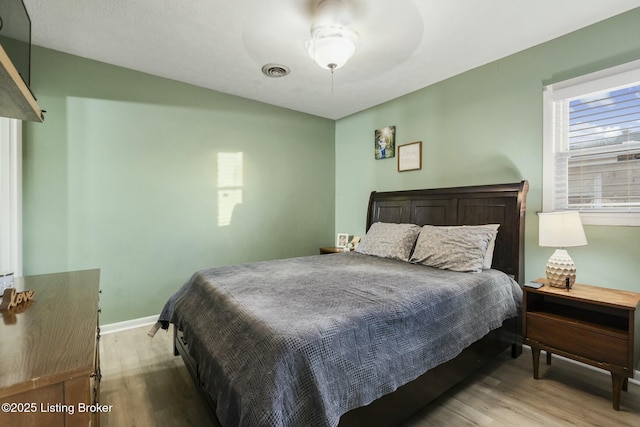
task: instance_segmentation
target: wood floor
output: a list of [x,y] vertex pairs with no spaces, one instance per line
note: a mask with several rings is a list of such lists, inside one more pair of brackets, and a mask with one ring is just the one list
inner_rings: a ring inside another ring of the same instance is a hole
[[[554,357],[551,367],[541,363],[539,380],[532,379],[531,353],[525,348],[523,355],[517,359],[511,359],[507,352],[482,370],[448,392],[405,423],[403,427],[450,426],[640,426],[640,385],[630,382],[628,392],[623,392],[620,412],[612,410],[610,374],[595,370]],[[154,338],[147,337],[148,326],[102,336],[100,341],[102,374],[100,404],[113,405],[112,411],[101,415],[101,427],[206,426],[215,425],[204,404],[201,400],[180,357],[173,357],[171,340],[172,334],[160,330]]]

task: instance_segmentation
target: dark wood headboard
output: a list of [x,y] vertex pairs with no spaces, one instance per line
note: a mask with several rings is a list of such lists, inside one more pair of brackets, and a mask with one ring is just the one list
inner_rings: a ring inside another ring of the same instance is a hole
[[421,226],[426,224],[439,226],[450,225],[468,225],[501,224],[497,235],[492,267],[513,276],[519,284],[524,280],[524,223],[528,185],[527,180],[517,183],[447,188],[383,192],[371,192],[367,217],[367,231],[374,222],[413,223]]

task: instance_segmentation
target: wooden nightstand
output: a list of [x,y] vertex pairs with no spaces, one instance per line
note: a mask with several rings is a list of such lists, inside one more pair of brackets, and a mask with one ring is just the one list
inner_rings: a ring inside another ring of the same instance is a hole
[[[523,342],[531,347],[533,358],[533,376],[537,380],[540,354],[541,349],[547,351],[547,364],[551,363],[551,354],[553,353],[609,371],[612,378],[612,391],[613,408],[619,411],[621,391],[627,390],[628,378],[633,378],[635,369],[640,358],[640,314],[636,310],[640,303],[639,293],[575,284],[571,290],[546,286],[538,289],[524,287],[523,308]],[[544,279],[536,279],[537,282],[544,283]]]
[[[338,247],[321,247],[320,249],[319,247],[320,254],[340,253],[345,252],[344,248]],[[352,251],[355,249],[351,248],[350,251]]]

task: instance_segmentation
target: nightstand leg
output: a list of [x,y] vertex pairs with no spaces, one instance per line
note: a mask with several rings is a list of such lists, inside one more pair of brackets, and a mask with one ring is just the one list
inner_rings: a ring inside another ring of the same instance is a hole
[[534,379],[538,379],[539,367],[540,351],[542,350],[532,347],[531,349],[532,353],[533,367],[533,377]]
[[621,396],[621,392],[623,388],[623,385],[626,379],[623,375],[619,374],[612,373],[611,372],[612,382],[612,386],[613,408],[615,410],[619,410],[620,406]]

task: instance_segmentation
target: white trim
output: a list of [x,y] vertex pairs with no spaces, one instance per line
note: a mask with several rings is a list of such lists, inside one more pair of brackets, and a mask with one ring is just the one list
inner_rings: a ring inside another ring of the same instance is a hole
[[155,315],[149,316],[146,317],[119,322],[99,326],[101,334],[108,334],[113,333],[120,332],[144,326],[149,326],[154,324],[158,321],[159,314]]
[[545,89],[552,89],[553,94],[551,99],[554,101],[561,99],[582,96],[588,93],[604,90],[614,87],[627,85],[640,81],[640,60],[636,60],[628,63],[562,81],[545,86]]
[[13,272],[15,276],[22,276],[22,124],[21,120],[0,117],[0,235],[3,239],[0,243],[0,272],[5,273]]
[[584,225],[597,225],[620,226],[640,226],[640,213],[635,212],[621,213],[608,213],[596,212],[580,211],[581,218]]
[[[101,335],[120,332],[144,326],[150,326],[156,323],[159,315],[154,315],[146,317],[104,325],[100,327]],[[585,364],[553,353],[553,357],[560,358],[568,362],[580,365],[589,369],[605,373],[610,372],[587,364]],[[634,372],[634,378],[629,378],[629,382],[640,386],[640,380],[633,379],[636,377],[640,379],[640,371],[636,370]],[[528,348],[531,352],[531,347],[523,343],[523,347]]]
[[554,135],[555,131],[554,126],[555,122],[554,117],[554,113],[553,92],[551,88],[544,88],[543,93],[543,162],[543,172],[542,179],[543,183],[542,190],[542,206],[543,212],[550,212],[554,210],[555,190],[555,172],[554,168],[555,160],[555,156]]
[[12,226],[14,233],[11,244],[14,255],[14,269],[16,275],[23,276],[22,249],[22,121],[15,121],[12,136],[15,142],[14,150],[15,150],[12,160],[15,173],[15,179],[12,190],[11,201],[13,207],[12,211]]

